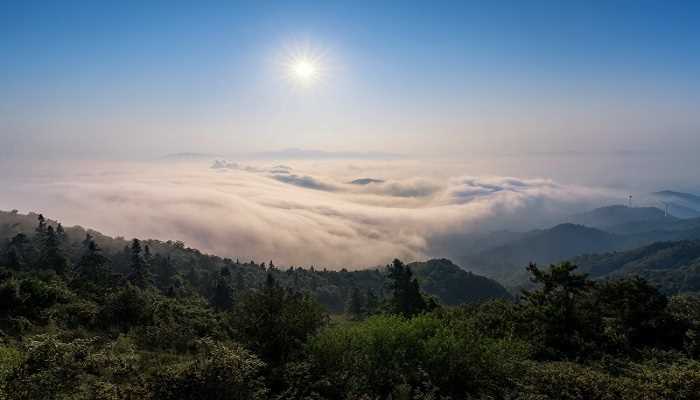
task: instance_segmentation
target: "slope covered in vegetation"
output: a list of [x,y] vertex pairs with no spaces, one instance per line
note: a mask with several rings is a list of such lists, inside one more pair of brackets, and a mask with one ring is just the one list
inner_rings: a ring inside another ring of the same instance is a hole
[[[316,267],[277,267],[273,261],[260,262],[235,260],[204,254],[197,250],[187,247],[181,242],[150,240],[140,241],[142,247],[148,247],[148,258],[156,286],[164,290],[171,288],[194,290],[206,298],[211,298],[214,294],[216,282],[222,269],[227,269],[229,283],[237,290],[260,286],[265,280],[266,274],[270,273],[280,285],[309,293],[332,312],[343,312],[354,290],[358,289],[364,298],[368,295],[382,297],[387,274],[380,267],[357,271],[334,271]],[[442,302],[450,304],[479,301],[491,298],[509,298],[507,291],[496,282],[465,271],[449,262],[429,263],[435,268],[417,271],[418,277],[427,281],[424,290]],[[77,265],[84,251],[83,240],[89,235],[108,260],[111,271],[122,274],[130,274],[131,252],[131,243],[121,238],[111,238],[94,231],[78,227],[62,228],[61,249],[70,265]],[[13,265],[31,264],[36,252],[35,245],[29,238],[34,235],[38,214],[25,215],[11,212],[0,212],[0,264]],[[59,224],[55,221],[46,220],[46,225],[56,228]],[[455,285],[455,279],[462,284]]]
[[[428,295],[426,288],[447,281],[466,291],[481,290],[445,259],[407,265],[398,260],[382,269],[351,273],[315,272],[238,262],[204,255],[178,244],[133,240],[116,252],[104,251],[91,235],[74,244],[68,231],[39,217],[31,234],[16,233],[4,244],[0,274],[0,399],[389,399],[464,399],[468,398],[537,399],[696,399],[700,389],[700,298],[688,296],[669,297],[639,278],[592,282],[569,263],[541,269],[533,265],[527,268],[536,288],[522,294],[517,302],[502,298],[454,306],[446,305],[469,299],[447,286],[445,294]],[[352,281],[342,316],[330,317],[315,285],[335,280]],[[487,288],[493,282],[478,277]]]
[[597,278],[612,278],[622,276],[639,276],[643,277],[663,291],[670,294],[681,293],[700,293],[700,241],[678,241],[676,242],[660,242],[629,251],[583,256],[578,257],[573,260],[582,270]]

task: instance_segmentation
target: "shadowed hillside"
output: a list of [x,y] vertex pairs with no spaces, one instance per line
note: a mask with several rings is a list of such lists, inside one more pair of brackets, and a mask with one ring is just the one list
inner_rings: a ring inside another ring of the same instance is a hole
[[585,272],[596,278],[611,278],[625,276],[641,276],[657,286],[664,292],[673,294],[683,292],[700,293],[700,241],[680,241],[676,242],[660,242],[629,251],[594,255],[580,256],[571,261],[576,264]]

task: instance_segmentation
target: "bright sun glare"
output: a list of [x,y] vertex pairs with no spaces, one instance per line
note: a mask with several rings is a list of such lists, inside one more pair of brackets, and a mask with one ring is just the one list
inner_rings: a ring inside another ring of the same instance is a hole
[[281,65],[281,70],[288,82],[292,86],[305,92],[313,86],[317,86],[325,83],[330,78],[329,74],[332,63],[328,56],[327,52],[320,48],[307,43],[302,42],[286,48],[282,54]]
[[292,72],[296,79],[304,83],[307,83],[311,81],[316,77],[318,70],[316,64],[312,61],[305,59],[296,60],[292,67]]

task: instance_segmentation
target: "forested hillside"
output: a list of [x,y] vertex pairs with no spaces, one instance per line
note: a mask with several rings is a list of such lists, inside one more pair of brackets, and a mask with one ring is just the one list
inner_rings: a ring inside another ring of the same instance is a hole
[[647,246],[624,252],[618,252],[594,255],[580,256],[571,261],[576,264],[584,271],[596,278],[611,278],[623,276],[639,276],[643,277],[663,291],[670,294],[681,293],[700,293],[700,241],[679,241],[675,242],[660,242]]
[[[139,242],[152,272],[155,285],[163,290],[194,290],[206,298],[214,296],[216,285],[222,273],[226,274],[228,284],[235,290],[259,287],[263,284],[267,273],[271,274],[280,285],[300,291],[308,292],[331,312],[343,312],[354,290],[359,290],[363,297],[372,296],[383,297],[386,275],[383,269],[376,267],[358,271],[328,270],[322,267],[276,266],[273,261],[234,260],[206,254],[186,246],[181,242],[145,240]],[[475,275],[455,266],[449,262],[429,263],[432,268],[417,268],[416,273],[419,281],[426,280],[424,291],[443,303],[450,304],[479,301],[491,298],[509,298],[508,293],[501,285],[492,280]],[[60,247],[71,267],[79,264],[88,236],[101,250],[102,255],[108,259],[110,271],[124,275],[129,275],[133,256],[132,243],[121,238],[113,239],[97,232],[79,227],[65,228],[61,226]],[[35,247],[30,238],[34,233],[39,215],[0,212],[0,264],[20,266],[31,263],[37,256]],[[56,229],[60,224],[46,219],[46,225]],[[455,280],[461,285],[454,285]]]
[[[513,301],[496,282],[465,272],[445,258],[407,265],[397,260],[383,268],[354,272],[335,272],[276,267],[273,263],[246,263],[204,255],[179,243],[112,239],[78,228],[67,229],[38,215],[24,216],[12,213],[2,216],[4,241],[0,266],[0,399],[91,399],[95,400],[242,399],[417,399],[697,399],[700,392],[700,298],[686,295],[670,297],[638,277],[593,282],[569,262],[545,268],[526,267],[534,286]],[[36,218],[31,231],[26,218]],[[73,235],[84,235],[81,241],[70,239]]]

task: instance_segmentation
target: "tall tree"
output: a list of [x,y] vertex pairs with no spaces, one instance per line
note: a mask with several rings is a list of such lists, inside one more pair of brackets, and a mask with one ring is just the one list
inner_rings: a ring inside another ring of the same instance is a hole
[[32,265],[32,264],[36,258],[36,249],[32,244],[31,240],[23,233],[19,233],[12,238],[7,245],[4,256],[5,262],[10,267],[16,269],[22,269]]
[[71,285],[74,287],[91,288],[97,288],[107,283],[109,276],[109,268],[108,270],[109,259],[103,255],[101,250],[89,234],[83,242],[84,249],[83,254],[75,269],[76,274],[76,278]]
[[523,290],[522,295],[523,303],[530,318],[537,322],[532,333],[540,336],[540,340],[547,346],[567,354],[572,354],[580,350],[582,324],[576,313],[576,304],[580,297],[586,292],[593,287],[593,283],[587,279],[587,275],[574,272],[577,267],[568,262],[555,265],[551,265],[548,270],[541,270],[534,264],[530,264],[527,269],[531,276],[531,281],[539,286],[538,290],[531,291]]
[[53,227],[49,226],[47,227],[39,260],[39,267],[54,270],[58,275],[63,275],[68,271],[68,260],[63,254],[60,245],[59,239]]
[[164,290],[167,290],[174,285],[175,278],[177,274],[177,270],[173,264],[170,255],[164,257],[159,254],[156,254],[151,263],[155,273],[158,287]]
[[36,233],[39,237],[39,239],[43,239],[43,235],[45,235],[47,231],[47,223],[45,218],[42,213],[37,216],[38,224],[35,230]]
[[389,287],[392,292],[392,297],[390,301],[390,307],[392,312],[410,317],[428,310],[430,306],[421,293],[418,281],[413,276],[412,270],[396,258],[391,265],[387,266],[389,283]]
[[68,238],[66,233],[61,223],[58,223],[56,229],[56,235],[59,242],[62,245],[66,243]]
[[317,332],[326,321],[326,315],[322,307],[313,299],[309,295],[291,291],[281,287],[270,273],[268,273],[263,287],[259,290],[246,293],[234,308],[234,316],[231,320],[239,340],[262,357],[271,366],[280,366],[289,361],[296,354],[303,349],[304,344],[309,337]]
[[[43,214],[39,214],[37,218],[37,225],[35,229],[35,233],[33,237],[34,246],[39,254],[40,258],[43,251],[45,246],[47,232],[48,230],[48,225],[45,218]],[[35,259],[34,261],[40,261]]]
[[153,284],[152,274],[151,273],[149,264],[142,254],[143,252],[140,241],[137,239],[133,239],[130,249],[131,263],[131,272],[128,278],[134,285],[143,289]]

